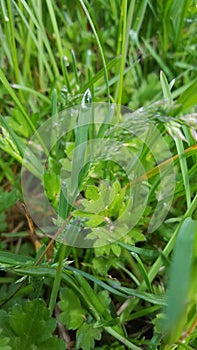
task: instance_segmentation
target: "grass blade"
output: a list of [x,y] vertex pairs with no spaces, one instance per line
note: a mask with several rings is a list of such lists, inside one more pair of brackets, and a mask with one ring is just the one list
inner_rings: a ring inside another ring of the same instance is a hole
[[158,64],[159,66],[165,73],[168,77],[168,78],[172,79],[173,77],[173,75],[170,69],[159,55],[151,46],[148,42],[147,40],[143,39],[143,41],[147,49]]
[[171,93],[169,84],[168,83],[166,76],[163,71],[160,71],[160,80],[163,92],[164,98],[168,100],[171,104],[173,102]]
[[14,101],[21,112],[23,117],[21,121],[22,122],[24,123],[29,130],[35,132],[36,130],[34,126],[29,117],[24,109],[22,104],[16,95],[14,91],[11,87],[9,83],[2,70],[0,68],[0,79],[2,82],[4,86]]
[[171,13],[171,17],[173,20],[173,22],[172,22],[174,34],[175,34],[174,45],[177,46],[179,41],[182,28],[185,16],[188,6],[191,6],[191,2],[188,0],[179,0],[178,2],[175,0],[174,0],[172,4]]
[[[15,31],[13,19],[13,15],[11,5],[11,1],[9,0],[7,0],[7,4],[8,10],[9,21],[5,22],[9,25],[9,32],[10,46],[12,57],[15,74],[16,81],[19,85],[20,83],[19,66],[17,54],[15,38]],[[20,92],[19,93],[21,101],[23,101],[23,95],[20,90]]]
[[183,144],[183,141],[179,138],[175,138],[176,148],[177,146],[177,152],[179,157],[179,161],[181,169],[183,180],[185,191],[186,196],[187,208],[189,208],[191,204],[191,197],[190,184],[189,180],[187,162],[185,156]]
[[[28,6],[27,2],[23,0],[21,0],[21,2],[24,8],[29,15],[30,18],[34,24],[38,31],[40,31],[42,34],[42,39],[47,50],[49,57],[51,66],[53,67],[53,70],[56,78],[60,78],[60,74],[59,71],[55,58],[51,49],[49,41],[47,37],[43,23],[43,22],[40,21],[40,18],[37,19],[34,14],[30,6]],[[32,8],[33,8],[35,13],[37,13],[36,1],[31,1]],[[44,60],[46,60],[46,52],[45,55],[43,55]],[[53,74],[51,78],[52,81],[54,78]]]
[[71,93],[71,89],[68,76],[66,65],[64,61],[64,56],[63,52],[62,43],[60,37],[60,35],[57,23],[56,18],[51,0],[46,0],[47,5],[49,12],[49,16],[50,14],[51,21],[54,31],[57,43],[58,53],[59,51],[59,56],[61,64],[62,71],[65,79],[68,91]]
[[197,222],[189,218],[187,218],[182,224],[179,231],[175,248],[174,255],[169,275],[169,286],[167,294],[166,321],[165,328],[169,337],[170,344],[177,341],[181,334],[187,315],[186,311],[188,304],[187,298],[188,298],[191,282],[192,271],[194,256],[194,247],[195,237],[197,233]]
[[153,293],[152,287],[145,268],[143,263],[139,256],[135,253],[133,252],[131,253],[134,258],[135,258],[138,263],[139,268],[146,284],[147,288],[150,293]]
[[81,169],[83,173],[82,167],[84,162],[85,153],[86,149],[86,143],[88,136],[89,124],[92,111],[92,108],[88,106],[88,103],[86,106],[86,97],[87,99],[91,91],[87,90],[83,98],[81,108],[79,112],[78,122],[76,127],[75,134],[75,146],[72,165],[71,180],[71,194],[72,200],[74,199],[80,186],[80,171]]
[[146,9],[148,2],[148,0],[142,0],[140,3],[140,5],[137,13],[135,19],[133,27],[134,33],[135,31],[138,36],[138,34],[139,32],[143,21]]
[[49,105],[51,103],[49,98],[45,96],[41,93],[29,87],[23,85],[17,84],[12,84],[11,86],[13,89],[26,91],[27,92],[38,97],[41,101],[42,100]]
[[93,32],[95,36],[96,41],[101,55],[101,57],[103,64],[104,70],[104,74],[106,86],[107,102],[110,102],[110,91],[109,87],[108,74],[106,62],[103,49],[101,45],[101,43],[97,32],[91,17],[87,7],[86,6],[83,0],[79,0],[82,7],[87,17]]
[[[43,64],[44,64],[50,80],[52,81],[54,77],[52,71],[44,53],[44,51],[42,47],[42,45],[37,39],[35,35],[32,27],[32,23],[37,27],[40,34],[39,35],[40,39],[41,37],[41,32],[42,34],[43,41],[45,37],[42,31],[39,27],[39,25],[32,12],[26,3],[25,4],[24,6],[23,1],[24,0],[21,0],[21,1],[30,17],[29,22],[29,24],[23,13],[16,3],[15,0],[13,3],[17,10],[17,11],[25,25],[28,31],[29,35],[32,39],[34,43],[38,50],[40,57],[42,57]],[[28,61],[27,63],[27,59],[25,56],[25,69],[27,70],[26,66],[30,63]],[[46,42],[45,45],[46,46],[47,46]],[[28,58],[28,54],[29,54],[28,52],[27,56]],[[52,60],[52,64],[53,66],[53,62]]]
[[24,154],[25,149],[25,145],[20,142],[18,138],[15,134],[11,129],[7,123],[5,118],[3,118],[0,114],[0,124],[8,131],[14,142],[22,159]]
[[182,104],[182,111],[185,111],[187,108],[195,106],[197,103],[197,78],[193,80],[188,88],[182,94],[178,100],[178,103]]
[[76,85],[76,90],[79,90],[80,86],[78,74],[77,67],[77,63],[75,54],[74,50],[71,50],[72,60],[73,67],[74,71],[75,80],[76,82],[75,87]]

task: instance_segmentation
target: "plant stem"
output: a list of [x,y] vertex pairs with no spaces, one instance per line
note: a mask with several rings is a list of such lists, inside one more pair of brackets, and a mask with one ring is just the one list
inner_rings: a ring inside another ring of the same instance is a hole
[[[14,31],[15,31],[14,27],[12,10],[11,5],[11,1],[9,0],[7,0],[8,13],[9,17],[9,25],[10,41],[10,45],[12,57],[14,69],[15,77],[17,85],[18,84],[20,84],[19,67],[17,55],[15,39]],[[19,90],[19,94],[21,102],[22,101],[24,101],[23,96],[23,94],[21,90]]]
[[126,40],[127,22],[127,0],[123,0],[122,2],[121,11],[122,27],[122,30],[120,30],[119,37],[121,40],[122,41],[121,50],[122,58],[121,56],[120,69],[119,75],[120,77],[118,82],[117,93],[117,99],[116,99],[118,104],[121,105],[122,99],[123,81],[124,70],[125,66],[126,52]]
[[107,95],[107,101],[109,104],[110,100],[110,96],[109,81],[108,76],[107,67],[104,54],[103,49],[101,45],[100,40],[98,36],[97,32],[89,12],[83,0],[80,0],[80,3],[88,19],[90,25],[95,36],[95,38],[97,42],[98,47],[101,55],[102,63],[103,61],[104,75],[106,85]]
[[[190,206],[183,217],[176,229],[174,233],[164,249],[162,253],[165,257],[168,257],[172,250],[174,246],[176,241],[177,235],[184,220],[192,215],[197,206],[197,193]],[[162,265],[162,258],[160,255],[155,262],[150,270],[148,276],[151,283]]]
[[[160,255],[152,266],[148,274],[148,278],[150,283],[153,281],[163,263],[163,256],[167,258],[173,249],[175,244],[178,233],[183,222],[186,218],[191,217],[193,213],[197,206],[197,193],[190,206],[186,212],[182,219],[178,225],[171,238],[164,249],[163,250],[162,255]],[[135,299],[137,300],[132,300],[128,306],[125,310],[124,315],[122,314],[123,319],[127,317],[138,303],[140,299]],[[146,289],[146,285],[144,281],[143,281],[139,287],[139,290],[142,291]]]
[[61,246],[59,260],[56,272],[56,275],[54,281],[53,286],[49,303],[49,309],[51,316],[53,313],[53,311],[55,307],[58,293],[61,281],[61,277],[63,265],[65,255],[67,247],[65,244],[62,244]]
[[[38,266],[42,260],[43,258],[50,249],[52,245],[53,245],[55,240],[57,239],[59,235],[64,229],[68,223],[71,218],[71,215],[70,215],[59,228],[44,250],[36,261],[34,265],[34,266]],[[8,296],[0,305],[1,307],[13,298],[26,283],[28,280],[28,276],[26,276],[22,282],[11,295]]]

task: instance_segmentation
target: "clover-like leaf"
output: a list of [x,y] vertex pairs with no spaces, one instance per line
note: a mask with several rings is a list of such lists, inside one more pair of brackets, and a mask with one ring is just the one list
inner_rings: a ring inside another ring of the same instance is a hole
[[6,311],[0,311],[0,328],[2,331],[2,337],[10,339],[9,344],[12,350],[24,350],[28,349],[33,350],[55,349],[60,350],[65,350],[65,345],[62,340],[52,335],[56,327],[56,323],[55,319],[51,318],[48,310],[44,302],[41,300],[36,299],[35,301],[27,302],[23,305],[15,305],[8,314]]
[[0,328],[0,350],[11,350],[11,348],[9,344],[10,340],[8,337],[2,337],[1,335],[2,331]]
[[62,312],[59,316],[59,322],[65,325],[69,329],[75,329],[79,328],[82,324],[85,318],[84,313],[84,311],[82,307],[79,299],[72,289],[68,288],[65,288],[61,290],[60,295],[60,300],[58,304],[58,305]]
[[91,324],[85,323],[78,329],[77,333],[76,348],[79,348],[83,350],[89,350],[94,349],[95,341],[96,340],[100,340],[101,338],[101,333],[102,329],[100,328],[93,328],[95,327]]

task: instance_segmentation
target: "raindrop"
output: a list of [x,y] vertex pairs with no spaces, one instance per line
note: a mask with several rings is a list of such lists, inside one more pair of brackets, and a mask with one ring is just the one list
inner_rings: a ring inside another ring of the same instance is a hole
[[68,57],[67,56],[63,56],[63,61],[65,66],[68,67],[69,65]]
[[87,108],[86,104],[90,104],[92,101],[92,97],[89,87],[85,92],[82,99],[81,105],[83,108]]
[[62,182],[62,186],[65,187],[67,184],[66,180],[63,180]]
[[67,94],[68,92],[67,88],[65,87],[67,86],[63,86],[61,90],[62,95],[63,94]]
[[132,40],[136,42],[137,40],[137,32],[133,30],[131,30],[130,29],[129,34]]

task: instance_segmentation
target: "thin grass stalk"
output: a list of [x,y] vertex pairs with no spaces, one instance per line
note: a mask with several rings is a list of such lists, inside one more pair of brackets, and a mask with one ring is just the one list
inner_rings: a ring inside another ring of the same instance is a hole
[[182,174],[185,191],[186,198],[187,208],[189,208],[191,204],[191,199],[190,184],[189,180],[188,171],[187,162],[185,158],[184,149],[182,140],[179,138],[175,138],[175,142],[177,150],[177,152],[179,156],[179,161]]
[[49,307],[50,315],[52,315],[55,307],[58,294],[60,286],[62,276],[62,272],[64,260],[65,255],[67,248],[68,247],[64,244],[62,244],[60,249],[60,253],[58,261],[58,265],[56,271],[51,294],[49,303]]
[[[54,56],[50,46],[49,41],[46,34],[45,29],[42,22],[41,23],[39,18],[37,19],[25,0],[21,0],[22,4],[29,16],[33,22],[38,31],[40,31],[42,34],[42,39],[45,46],[47,50],[49,57],[51,66],[53,67],[53,70],[56,78],[60,78],[60,75],[58,67]],[[37,11],[36,2],[31,0],[31,5],[34,10],[34,11],[37,15]],[[46,65],[46,57],[45,59],[46,53],[43,58]],[[54,80],[54,76],[52,73],[51,80],[52,81]],[[38,49],[39,51],[39,47],[38,45]]]
[[[19,64],[17,54],[16,47],[15,36],[14,31],[15,33],[15,28],[13,19],[13,15],[11,5],[11,0],[7,0],[7,4],[9,20],[10,21],[6,22],[9,26],[9,31],[10,37],[9,35],[10,44],[10,48],[12,56],[13,63],[16,82],[16,83],[20,84],[20,83]],[[20,100],[23,101],[24,101],[24,99],[22,91],[19,91]]]
[[[31,64],[30,66],[32,50],[33,43],[33,39],[31,35],[32,32],[33,34],[33,29],[34,25],[30,18],[29,25],[30,30],[27,31],[27,35],[26,40],[24,44],[24,49],[26,53],[24,59],[23,70],[24,84],[31,86],[32,84]],[[42,57],[42,56],[39,50],[39,56]]]
[[71,93],[71,88],[68,75],[65,59],[63,52],[62,44],[58,27],[55,14],[54,12],[53,5],[51,0],[46,0],[47,5],[49,12],[49,16],[50,14],[51,21],[54,31],[56,39],[58,51],[59,52],[61,67],[62,71],[67,87],[69,93]]
[[93,32],[95,36],[96,41],[101,55],[101,57],[103,64],[104,71],[104,75],[106,86],[107,103],[108,102],[110,102],[110,92],[108,74],[107,67],[104,53],[99,37],[93,22],[88,9],[85,4],[83,0],[79,0],[82,7],[86,15]]
[[[183,222],[186,218],[191,217],[193,213],[197,207],[197,193],[194,198],[182,219],[177,227],[169,241],[166,246],[163,250],[162,254],[166,257],[168,257],[174,247],[174,245],[176,241],[177,235]],[[148,275],[149,277],[149,281],[151,281],[152,282],[159,270],[162,265],[162,256],[158,257],[156,261],[151,268]]]
[[[176,242],[177,236],[183,222],[186,218],[191,217],[193,213],[197,207],[197,194],[196,194],[190,206],[187,210],[185,214],[182,218],[174,232],[167,244],[163,250],[161,255],[157,258],[155,262],[150,269],[149,273],[148,274],[148,278],[150,283],[153,281],[159,271],[159,270],[163,264],[163,257],[167,258],[173,249]],[[129,315],[134,308],[135,308],[139,301],[139,299],[137,300],[131,301],[125,310],[122,315],[122,320],[123,320],[127,319],[127,315]],[[138,290],[142,291],[146,289],[146,283],[143,281],[140,286]]]
[[119,74],[119,78],[116,91],[115,100],[116,100],[118,105],[121,105],[122,98],[123,84],[123,78],[125,65],[125,61],[126,57],[125,58],[126,50],[126,40],[127,20],[127,0],[123,0],[122,2],[120,20],[120,29],[118,39],[118,54],[120,50],[121,56],[120,67]]
[[71,50],[72,59],[72,63],[74,71],[75,81],[76,81],[75,88],[76,86],[76,91],[78,91],[80,87],[79,79],[78,75],[77,64],[76,58],[74,50]]
[[135,18],[133,29],[137,36],[138,36],[140,30],[144,17],[146,9],[148,2],[148,0],[144,0],[140,1],[140,6]]
[[[54,77],[54,75],[48,62],[46,58],[44,53],[39,45],[39,43],[35,35],[34,35],[32,23],[33,23],[38,30],[39,32],[40,30],[42,34],[42,38],[44,38],[44,35],[38,23],[28,5],[21,0],[26,11],[29,15],[30,16],[29,23],[20,9],[14,1],[14,6],[15,6],[25,25],[28,31],[31,36],[33,41],[39,52],[47,71],[50,81],[53,81]],[[55,74],[56,72],[55,68],[53,64],[53,60],[52,59],[51,64],[54,68]],[[44,42],[46,47],[48,47],[47,42],[43,40]]]
[[[39,78],[39,87],[41,90],[42,92],[44,89],[44,67],[42,57],[39,49],[38,54],[38,60]],[[37,4],[38,12],[39,21],[42,22],[42,4],[40,0],[37,0]],[[41,48],[41,52],[43,52],[43,45],[42,34],[39,30],[38,33],[38,39],[39,47]]]

